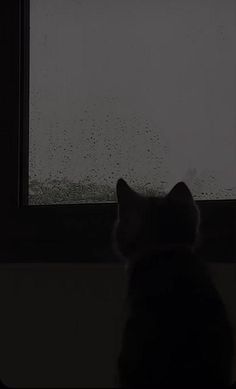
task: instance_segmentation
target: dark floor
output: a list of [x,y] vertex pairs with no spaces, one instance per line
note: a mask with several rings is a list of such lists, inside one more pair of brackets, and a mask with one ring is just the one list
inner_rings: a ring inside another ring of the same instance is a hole
[[[0,332],[0,365],[1,377],[9,386],[20,387],[85,387],[114,387],[115,360],[118,352],[122,326],[122,304],[126,286],[124,267],[119,265],[33,264],[35,265],[0,265],[0,305],[1,309]],[[212,274],[228,308],[236,332],[236,312],[235,308],[236,292],[236,265],[230,264],[211,265]],[[236,368],[233,375],[236,380]]]

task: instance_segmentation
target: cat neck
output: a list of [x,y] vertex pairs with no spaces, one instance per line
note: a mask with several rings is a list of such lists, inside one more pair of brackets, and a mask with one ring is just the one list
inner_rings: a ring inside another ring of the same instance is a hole
[[150,247],[135,253],[134,253],[130,259],[130,263],[135,262],[139,260],[142,260],[142,258],[155,255],[159,256],[165,254],[167,254],[171,252],[188,252],[192,254],[195,252],[194,248],[192,245],[180,244],[161,244],[163,245],[158,245],[158,247]]

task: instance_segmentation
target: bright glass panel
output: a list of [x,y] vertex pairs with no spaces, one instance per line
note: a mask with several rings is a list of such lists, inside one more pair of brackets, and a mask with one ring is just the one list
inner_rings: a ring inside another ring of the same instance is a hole
[[236,97],[235,67],[236,63],[236,2],[231,0],[51,0],[30,0],[30,91],[29,204],[43,204],[101,202],[115,201],[115,182],[120,177],[124,177],[132,187],[144,193],[157,193],[168,190],[179,180],[183,180],[188,184],[196,199],[231,199],[236,197]]

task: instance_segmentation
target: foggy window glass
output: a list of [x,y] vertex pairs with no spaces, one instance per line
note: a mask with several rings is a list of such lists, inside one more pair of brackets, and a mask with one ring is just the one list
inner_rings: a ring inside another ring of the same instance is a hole
[[116,179],[123,177],[136,190],[147,194],[167,192],[180,179],[188,184],[196,199],[231,199],[236,197],[236,110],[236,79],[235,75],[236,55],[235,0],[70,0],[30,0],[30,123],[29,146],[29,204],[44,204],[104,202],[116,201],[115,192]]

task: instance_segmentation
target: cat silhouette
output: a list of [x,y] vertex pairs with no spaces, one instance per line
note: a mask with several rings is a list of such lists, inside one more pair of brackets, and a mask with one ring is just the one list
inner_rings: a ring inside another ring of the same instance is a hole
[[119,258],[126,263],[128,275],[126,322],[123,333],[121,348],[117,364],[118,386],[126,388],[151,387],[164,389],[169,388],[209,389],[230,387],[233,352],[233,334],[224,304],[208,273],[206,264],[195,253],[200,241],[200,211],[187,185],[183,182],[178,182],[167,195],[146,197],[131,189],[124,179],[119,179],[116,186],[116,191],[118,202],[118,214],[112,233],[114,250]]

